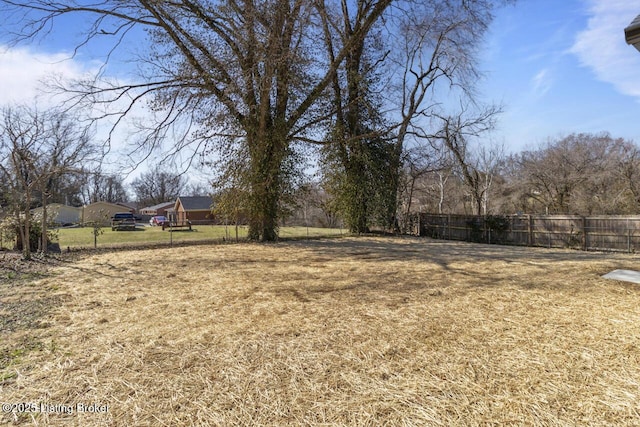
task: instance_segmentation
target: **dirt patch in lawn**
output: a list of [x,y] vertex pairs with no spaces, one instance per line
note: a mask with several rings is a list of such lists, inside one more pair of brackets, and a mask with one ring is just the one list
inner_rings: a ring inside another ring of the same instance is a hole
[[[603,279],[599,276],[616,268],[637,269],[638,256],[480,245],[409,238],[347,238],[266,245],[240,244],[92,254],[55,269],[55,285],[60,301],[38,339],[42,347],[33,349],[8,369],[15,375],[0,388],[3,403],[33,402],[58,411],[1,414],[0,422],[47,425],[436,425],[638,425],[640,421],[640,307],[638,286]],[[49,277],[33,283],[51,286]]]

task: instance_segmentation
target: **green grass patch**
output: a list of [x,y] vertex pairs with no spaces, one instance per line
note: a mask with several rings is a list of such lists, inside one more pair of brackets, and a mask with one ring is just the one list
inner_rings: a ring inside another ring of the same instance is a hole
[[8,270],[0,269],[0,280],[4,280],[8,282],[15,283],[22,282],[26,283],[46,277],[48,275],[43,273],[37,272],[30,272],[12,271]]
[[[167,229],[163,230],[159,227],[139,227],[134,231],[112,231],[109,226],[102,229],[102,234],[97,237],[97,247],[140,246],[151,244],[165,244],[185,242],[236,240],[236,230],[234,226],[227,227],[218,225],[194,225],[192,231],[185,229],[176,229],[172,232]],[[69,248],[73,249],[94,247],[93,229],[89,227],[58,229],[58,242],[62,250]],[[336,229],[305,227],[281,227],[280,232],[280,238],[307,238],[339,235],[347,232],[343,229]],[[237,239],[242,240],[247,238],[247,226],[240,226],[238,230]]]
[[57,292],[59,284],[54,280],[48,281],[57,274],[50,267],[61,264],[55,257],[45,258],[36,256],[30,261],[23,260],[20,253],[6,252],[0,254],[0,389],[16,380],[18,373],[31,369],[32,365],[24,364],[24,360],[33,357],[32,353],[55,350],[54,342],[50,345],[45,344],[49,339],[43,341],[42,336],[47,334],[46,329],[50,327],[49,316],[53,309],[60,306],[65,297]]
[[0,345],[0,385],[6,382],[13,380],[17,377],[17,372],[9,368],[14,365],[19,364],[23,358],[28,357],[29,353],[37,351],[42,351],[45,347],[43,343],[35,338],[36,337],[27,336],[17,343],[8,340]]

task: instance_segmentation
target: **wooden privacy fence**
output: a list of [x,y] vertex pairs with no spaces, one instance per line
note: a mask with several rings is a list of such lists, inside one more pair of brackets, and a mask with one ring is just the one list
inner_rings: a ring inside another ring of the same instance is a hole
[[431,214],[421,213],[414,219],[412,231],[418,235],[441,239],[469,241],[497,244],[504,244],[528,246],[558,247],[588,250],[619,251],[634,252],[640,249],[640,216],[586,216],[569,215],[563,216],[533,215],[483,216],[461,215]]

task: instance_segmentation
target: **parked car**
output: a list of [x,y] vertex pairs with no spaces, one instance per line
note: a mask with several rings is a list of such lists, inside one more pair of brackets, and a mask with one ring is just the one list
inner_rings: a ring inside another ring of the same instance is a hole
[[166,222],[168,221],[166,217],[164,216],[153,216],[150,220],[149,222],[151,226],[161,226]]
[[136,218],[132,213],[128,212],[115,213],[111,220],[111,227],[112,231],[121,230],[135,230],[136,224]]

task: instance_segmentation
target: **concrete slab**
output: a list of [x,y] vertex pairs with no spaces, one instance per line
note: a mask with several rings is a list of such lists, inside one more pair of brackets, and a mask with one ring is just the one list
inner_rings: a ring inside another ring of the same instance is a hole
[[640,271],[628,270],[624,270],[618,269],[620,270],[615,270],[602,276],[604,278],[623,281],[640,284]]

